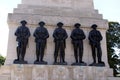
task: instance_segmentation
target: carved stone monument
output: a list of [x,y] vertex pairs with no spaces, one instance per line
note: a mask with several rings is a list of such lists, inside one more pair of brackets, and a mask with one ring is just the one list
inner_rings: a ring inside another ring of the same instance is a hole
[[[106,35],[106,31],[108,28],[108,21],[103,19],[101,14],[98,13],[98,10],[95,10],[93,4],[93,0],[22,0],[21,4],[18,4],[18,7],[14,9],[13,13],[9,13],[8,16],[9,34],[8,47],[6,60],[5,62],[5,66],[1,67],[0,72],[0,79],[3,80],[119,80],[118,78],[114,78],[112,74],[112,69],[109,69],[107,56]],[[91,30],[91,25],[93,24],[97,24],[97,30],[99,30],[100,31],[103,38],[101,42],[102,54],[102,58],[101,60],[105,62],[105,67],[85,66],[71,66],[71,64],[75,62],[73,45],[72,45],[70,36],[73,29],[74,29],[74,24],[76,23],[80,23],[81,25],[80,29],[81,28],[84,32],[86,37],[83,41],[84,46],[82,60],[83,61],[88,65],[92,63],[93,61],[91,47],[89,44],[89,40],[88,37],[89,33]],[[29,38],[29,40],[24,60],[28,62],[28,64],[26,65],[13,65],[13,61],[17,58],[16,45],[17,47],[16,38],[14,34],[17,28],[20,24],[18,23],[23,20],[27,20],[27,25],[30,30],[31,35]],[[68,64],[66,66],[56,65],[52,65],[54,61],[54,51],[55,47],[54,43],[54,39],[52,35],[55,29],[58,22],[60,22],[64,23],[64,27],[63,27],[66,31],[68,35],[68,38],[66,39],[65,60]],[[46,47],[44,51],[44,60],[47,61],[48,65],[34,65],[34,61],[36,60],[36,43],[34,42],[35,38],[33,34],[40,21],[44,21],[46,23],[45,27],[48,31],[49,35],[49,38],[47,38],[47,42]]]
[[[106,43],[106,36],[105,34],[108,27],[108,22],[102,18],[102,15],[98,13],[98,11],[94,9],[93,2],[93,0],[34,0],[36,1],[30,0],[22,0],[22,4],[18,4],[18,7],[14,9],[13,13],[9,13],[8,17],[9,33],[8,48],[7,52],[7,56],[5,64],[13,64],[13,60],[16,59],[16,43],[14,33],[17,27],[15,26],[18,26],[20,21],[22,20],[26,20],[28,24],[31,34],[32,35],[36,28],[36,27],[40,21],[44,21],[46,24],[45,26],[50,34],[48,39],[47,40],[47,44],[45,49],[44,60],[48,62],[48,64],[53,64],[54,60],[54,48],[55,48],[52,35],[57,23],[59,22],[63,22],[64,24],[64,28],[68,34],[68,38],[66,40],[65,59],[69,66],[70,65],[75,61],[74,55],[74,51],[72,43],[71,45],[71,40],[70,35],[72,31],[74,28],[74,24],[76,23],[80,23],[81,25],[81,29],[85,32],[86,38],[83,42],[84,46],[83,61],[87,63],[88,64],[92,63],[93,60],[92,59],[91,47],[89,44],[88,35],[91,29],[92,28],[90,28],[92,24],[97,24],[98,26],[98,31],[99,29],[103,37],[103,39],[101,42],[102,52],[103,54],[102,59],[105,63],[106,67],[108,67]],[[26,51],[25,60],[28,61],[28,64],[33,64],[36,59],[36,47],[33,36],[30,36],[27,49]]]

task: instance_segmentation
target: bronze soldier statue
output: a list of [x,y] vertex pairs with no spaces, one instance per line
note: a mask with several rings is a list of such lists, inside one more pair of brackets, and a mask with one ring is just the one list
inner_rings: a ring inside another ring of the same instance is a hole
[[28,28],[26,26],[27,22],[24,20],[23,20],[19,23],[23,24],[19,27],[18,27],[15,33],[16,38],[17,36],[16,41],[18,42],[17,49],[17,59],[14,60],[14,64],[15,63],[23,64],[28,62],[24,61],[24,59],[26,51],[26,47],[28,43],[28,39],[30,36],[30,32]]
[[[55,45],[54,58],[54,64],[60,64],[58,63],[62,64],[66,64],[64,65],[68,64],[65,62],[65,50],[66,44],[65,40],[66,40],[68,36],[66,30],[61,27],[63,27],[63,23],[62,22],[58,22],[60,23],[57,23],[58,28],[55,29],[53,34]],[[60,50],[60,62],[57,62],[58,53]]]
[[45,23],[46,22],[41,21],[40,23],[39,21],[39,27],[37,27],[34,33],[35,40],[36,44],[36,58],[37,58],[35,62],[33,63],[38,64],[47,64],[46,60],[45,62],[44,60],[43,62],[44,52],[46,45],[47,39],[49,36],[48,30],[44,27]]
[[74,48],[74,55],[76,62],[71,65],[77,65],[84,64],[83,60],[82,62],[83,52],[83,41],[86,37],[82,29],[80,29],[81,24],[77,23],[73,26],[76,28],[72,31],[70,38],[71,36],[73,46]]
[[[102,56],[102,52],[100,42],[103,38],[100,32],[99,30],[98,32],[97,28],[96,30],[97,26],[98,25],[94,24],[90,27],[94,29],[90,31],[89,35],[88,39],[89,37],[89,41],[91,46],[92,51],[93,63],[89,65],[91,66],[96,65],[96,56],[97,54],[98,61],[98,65],[101,64],[101,66],[104,66],[104,62],[101,60]],[[96,52],[97,52],[97,53],[96,54]]]

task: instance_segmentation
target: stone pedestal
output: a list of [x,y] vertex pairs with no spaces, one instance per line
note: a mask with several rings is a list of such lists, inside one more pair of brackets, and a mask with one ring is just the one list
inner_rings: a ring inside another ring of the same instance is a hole
[[105,67],[97,67],[81,66],[82,67],[78,66],[62,66],[58,65],[60,66],[54,65],[10,65],[8,66],[4,66],[0,68],[0,79],[3,80],[119,80],[120,78],[114,78],[113,75],[113,70]]
[[[101,14],[99,14],[97,10],[94,10],[93,1],[94,0],[34,0],[22,0],[22,4],[18,4],[18,7],[14,9],[13,13],[9,13],[8,15],[9,35],[8,46],[7,55],[5,63],[5,66],[0,67],[0,79],[3,80],[119,80],[119,78],[114,78],[113,75],[112,69],[109,69],[107,58],[106,39],[106,31],[108,28],[108,21],[103,19]],[[76,66],[70,66],[71,64],[75,62],[74,55],[73,47],[71,43],[70,34],[74,27],[72,26],[76,23],[80,23],[82,25],[81,27],[85,33],[86,37],[86,38],[83,43],[84,43],[84,49],[83,60],[86,64],[84,65],[88,65],[93,62],[92,57],[91,48],[89,44],[88,37],[88,35],[91,29],[90,27],[93,23],[98,25],[98,30],[102,33],[103,39],[101,43],[102,53],[102,59],[105,63],[105,67],[85,66],[80,66],[74,65]],[[17,65],[13,65],[13,61],[17,58],[16,47],[17,45],[16,38],[14,35],[15,31],[20,24],[21,19],[22,20],[26,20],[28,23],[28,28],[30,29],[31,35],[29,39],[29,43],[27,47],[25,58],[25,60],[29,63],[26,65],[19,64]],[[66,63],[67,61],[67,65],[50,65],[54,63],[54,50],[55,48],[52,35],[54,30],[55,29],[58,22],[63,22],[64,24],[64,30],[65,28],[68,34],[68,37],[66,41],[65,58]],[[36,46],[34,40],[33,33],[40,21],[44,21],[46,23],[45,27],[48,29],[50,36],[47,41],[47,45],[45,51],[44,60],[48,62],[48,65],[38,65],[33,63],[36,59],[36,52],[35,54]]]
[[102,51],[102,59],[105,63],[106,67],[108,67],[106,43],[106,31],[108,27],[108,23],[107,20],[102,19],[102,15],[97,12],[99,11],[95,10],[94,11],[93,0],[34,0],[36,1],[30,0],[22,0],[22,3],[17,5],[19,6],[18,7],[14,9],[13,13],[9,13],[8,16],[9,33],[8,48],[7,53],[7,57],[5,63],[5,65],[9,64],[13,64],[14,59],[16,59],[16,44],[17,46],[16,38],[14,35],[14,33],[16,29],[20,24],[18,23],[22,20],[26,20],[28,23],[28,25],[27,25],[29,28],[31,33],[31,37],[29,39],[29,43],[26,51],[25,60],[28,61],[28,64],[33,64],[36,59],[35,48],[36,47],[35,44],[34,40],[33,33],[35,29],[38,25],[38,22],[43,21],[47,24],[46,25],[45,27],[48,29],[50,36],[47,41],[47,47],[46,45],[44,60],[48,62],[48,64],[53,64],[54,60],[53,56],[54,52],[54,44],[52,35],[57,23],[61,21],[62,22],[64,23],[64,27],[66,30],[68,34],[68,37],[66,41],[65,58],[65,59],[69,66],[70,65],[74,62],[75,62],[74,56],[73,47],[71,43],[70,34],[74,27],[72,26],[76,23],[81,23],[82,26],[81,27],[85,33],[86,37],[86,38],[84,41],[84,48],[83,61],[87,63],[87,65],[91,64],[93,62],[92,57],[91,48],[89,44],[88,37],[88,35],[91,29],[90,26],[93,24],[97,24],[100,31],[102,33],[103,39],[101,43]]

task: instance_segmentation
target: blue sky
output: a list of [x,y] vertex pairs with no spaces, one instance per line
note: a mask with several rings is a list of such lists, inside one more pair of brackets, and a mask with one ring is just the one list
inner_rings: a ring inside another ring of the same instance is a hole
[[[12,13],[14,7],[15,8],[18,6],[16,5],[21,3],[21,0],[0,0],[0,38],[1,36],[0,43],[0,54],[3,54],[1,55],[6,56],[7,46],[8,33],[9,29],[8,31],[7,20],[7,15],[8,13]],[[120,23],[120,0],[94,0],[94,5],[95,9],[98,9],[100,14],[103,14],[103,18],[106,19],[108,19],[110,21],[115,21]]]
[[120,22],[120,0],[94,0],[94,5],[96,10],[97,8],[102,15],[103,13],[103,17],[104,19],[108,19],[110,21],[115,21]]

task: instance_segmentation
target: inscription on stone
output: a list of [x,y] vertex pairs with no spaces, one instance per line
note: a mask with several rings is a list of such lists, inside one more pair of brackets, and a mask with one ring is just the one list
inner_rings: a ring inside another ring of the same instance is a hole
[[59,67],[54,69],[53,71],[53,75],[52,80],[67,80],[71,80],[67,78],[69,78],[69,70],[65,67],[60,67],[62,66]]
[[48,80],[48,71],[46,67],[44,66],[35,66],[37,67],[33,68],[33,79],[31,80]]

